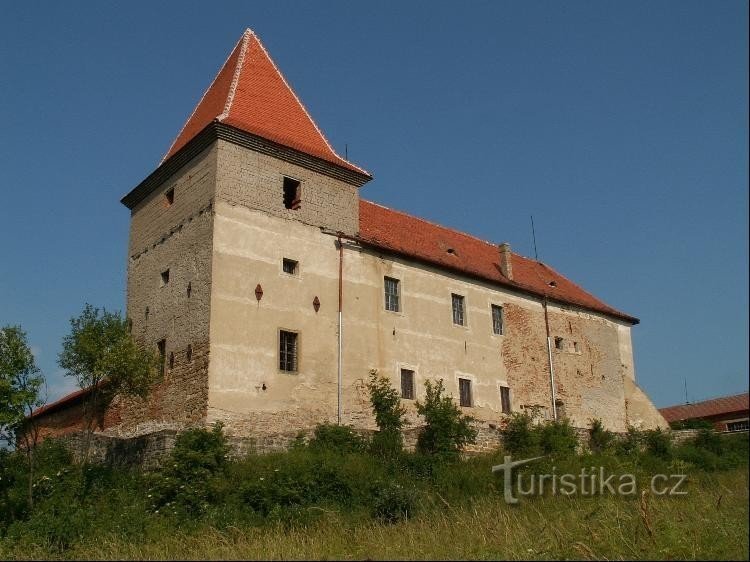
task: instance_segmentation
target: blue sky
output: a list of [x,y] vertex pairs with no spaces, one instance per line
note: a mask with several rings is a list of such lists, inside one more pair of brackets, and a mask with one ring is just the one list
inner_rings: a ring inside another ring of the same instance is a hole
[[246,26],[254,29],[333,145],[376,176],[361,192],[364,197],[494,241],[508,241],[516,252],[533,256],[529,217],[534,214],[540,258],[612,305],[643,320],[633,331],[637,379],[659,407],[684,401],[684,379],[692,400],[748,390],[748,9],[746,1],[681,1],[635,2],[215,2],[4,2],[0,27],[0,322],[23,325],[49,382],[51,400],[73,387],[56,365],[61,339],[85,302],[123,310],[129,213],[118,200],[153,170]]

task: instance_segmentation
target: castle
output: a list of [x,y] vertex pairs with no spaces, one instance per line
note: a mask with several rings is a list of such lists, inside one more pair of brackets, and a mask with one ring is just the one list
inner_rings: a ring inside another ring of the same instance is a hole
[[[402,396],[411,424],[418,424],[414,403],[424,395],[424,381],[441,379],[460,407],[476,418],[481,434],[498,428],[511,412],[532,412],[546,418],[567,417],[575,427],[585,427],[597,417],[611,430],[624,431],[628,425],[647,427],[665,426],[664,420],[635,382],[631,329],[639,320],[606,304],[547,265],[512,252],[508,244],[496,244],[360,199],[359,189],[373,177],[335,152],[268,54],[255,32],[246,30],[156,169],[121,200],[131,213],[128,255],[127,312],[136,339],[160,350],[165,375],[146,401],[115,399],[101,431],[122,437],[221,421],[230,435],[283,440],[324,421],[374,428],[365,384],[372,369],[389,377]],[[46,407],[40,417],[48,430],[62,433],[76,428],[81,419],[77,409],[84,392],[78,392]]]

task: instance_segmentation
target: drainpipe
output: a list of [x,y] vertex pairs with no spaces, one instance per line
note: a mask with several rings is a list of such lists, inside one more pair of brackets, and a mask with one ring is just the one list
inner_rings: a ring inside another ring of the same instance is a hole
[[340,426],[342,422],[342,336],[343,324],[342,319],[343,297],[343,247],[341,234],[338,236],[339,258],[338,293],[338,367],[337,390],[337,421]]
[[543,301],[547,341],[548,361],[550,379],[550,383],[552,402],[553,419],[557,421],[556,395],[552,354],[552,347],[547,306],[547,297],[545,294]]

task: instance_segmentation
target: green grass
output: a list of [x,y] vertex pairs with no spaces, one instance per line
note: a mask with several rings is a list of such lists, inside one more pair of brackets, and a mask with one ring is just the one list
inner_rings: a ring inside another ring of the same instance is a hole
[[[314,521],[292,526],[280,522],[258,527],[230,526],[221,530],[209,525],[199,525],[188,530],[167,529],[156,522],[139,541],[135,541],[112,535],[104,535],[76,544],[62,554],[70,559],[489,559],[748,559],[748,474],[745,468],[711,476],[696,478],[690,482],[688,495],[681,497],[618,498],[609,496],[585,498],[546,497],[523,501],[519,506],[507,506],[500,497],[485,497],[455,507],[435,497],[417,517],[392,525],[386,525],[330,510],[311,509],[319,513]],[[61,554],[25,544],[23,551],[0,548],[0,559],[57,558]]]

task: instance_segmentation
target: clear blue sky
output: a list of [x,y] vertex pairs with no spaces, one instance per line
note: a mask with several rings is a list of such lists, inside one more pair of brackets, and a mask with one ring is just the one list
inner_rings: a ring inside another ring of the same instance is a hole
[[245,27],[253,27],[333,145],[376,176],[362,191],[364,197],[494,241],[508,241],[520,254],[533,255],[528,216],[535,215],[540,258],[612,305],[643,319],[633,330],[638,381],[660,406],[684,401],[683,378],[691,401],[748,389],[748,11],[745,1],[651,1],[641,2],[263,2],[3,2],[0,29],[0,324],[19,323],[27,330],[40,365],[50,381],[50,399],[71,388],[55,363],[61,340],[85,302],[113,309],[123,309],[129,212],[118,200],[153,170]]

